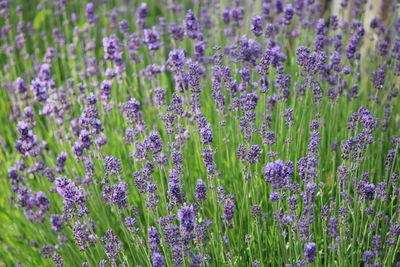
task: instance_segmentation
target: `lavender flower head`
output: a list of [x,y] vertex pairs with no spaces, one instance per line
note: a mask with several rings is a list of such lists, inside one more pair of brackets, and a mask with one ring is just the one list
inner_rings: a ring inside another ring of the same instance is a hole
[[194,195],[196,201],[200,202],[205,201],[207,197],[206,194],[207,187],[203,180],[199,179],[197,181],[195,194]]
[[266,183],[271,183],[274,189],[281,188],[289,182],[292,175],[294,171],[293,167],[293,163],[291,161],[287,161],[286,163],[279,159],[274,162],[270,162],[265,165],[263,171]]
[[101,241],[106,244],[104,244],[104,247],[106,254],[110,261],[114,263],[118,258],[118,253],[122,252],[123,248],[122,244],[117,238],[112,229],[107,230],[107,231],[105,236],[101,238]]
[[104,59],[109,60],[114,60],[118,57],[121,52],[122,49],[118,39],[116,35],[110,35],[112,36],[103,38],[104,55]]
[[194,229],[196,212],[195,208],[193,204],[187,205],[188,204],[184,204],[182,208],[179,210],[178,211],[177,217],[179,220],[181,224],[181,226],[185,233],[189,233],[193,231]]
[[311,263],[315,261],[316,253],[316,244],[312,242],[308,243],[307,243],[304,248],[304,256],[308,263]]
[[188,10],[185,18],[183,22],[183,26],[184,25],[186,30],[186,34],[189,38],[194,39],[202,39],[201,27],[198,21],[198,20],[192,11],[193,10]]
[[148,48],[150,51],[157,50],[161,47],[160,38],[160,36],[155,27],[151,28],[153,29],[145,29],[144,32],[144,43],[148,45]]
[[262,35],[263,33],[263,20],[261,16],[256,16],[252,18],[251,26],[251,30],[253,34],[257,37]]

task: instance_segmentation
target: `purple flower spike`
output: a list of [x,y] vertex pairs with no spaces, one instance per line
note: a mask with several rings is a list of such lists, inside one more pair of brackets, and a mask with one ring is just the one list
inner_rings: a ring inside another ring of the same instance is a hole
[[288,184],[294,171],[293,167],[293,163],[291,161],[287,161],[286,163],[279,159],[274,162],[267,163],[264,167],[263,171],[265,179],[266,182],[271,183],[274,189],[281,188]]
[[263,20],[261,16],[254,16],[251,23],[251,30],[253,34],[257,37],[262,35],[263,33]]
[[186,30],[186,34],[189,38],[201,40],[202,38],[201,27],[198,21],[198,20],[192,11],[193,10],[188,10],[188,11],[183,22],[184,27],[185,25]]
[[200,202],[205,201],[207,197],[206,195],[207,187],[203,180],[199,179],[197,181],[196,187],[196,191],[194,195],[196,201]]
[[311,263],[315,261],[316,253],[316,244],[312,242],[308,243],[307,243],[304,248],[304,256],[308,263]]
[[152,51],[154,50],[158,50],[159,49],[161,45],[160,40],[160,36],[157,31],[155,27],[152,28],[154,29],[145,29],[144,32],[144,43],[148,45],[148,49]]

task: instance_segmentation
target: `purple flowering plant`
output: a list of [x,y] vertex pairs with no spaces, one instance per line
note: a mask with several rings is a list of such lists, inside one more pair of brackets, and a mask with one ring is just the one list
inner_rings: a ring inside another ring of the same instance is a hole
[[0,0],[0,123],[0,266],[375,266],[400,266],[400,102],[398,98],[400,83],[400,8],[396,1],[383,1],[385,6],[370,8],[382,1],[357,0],[325,1],[284,0],[136,1],[111,0],[87,1],[48,0],[44,1]]

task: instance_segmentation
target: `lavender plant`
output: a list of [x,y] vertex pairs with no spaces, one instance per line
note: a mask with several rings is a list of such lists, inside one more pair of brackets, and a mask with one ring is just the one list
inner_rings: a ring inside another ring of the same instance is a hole
[[341,1],[339,13],[335,14],[321,2],[296,0],[228,1],[161,1],[101,0],[93,2],[56,0],[41,1],[1,0],[0,5],[1,44],[0,57],[1,88],[0,93],[0,186],[0,266],[368,266],[400,266],[400,102],[398,98],[400,82],[400,30],[399,5],[394,1],[381,9],[389,15],[367,19],[364,12],[377,2],[363,0]]

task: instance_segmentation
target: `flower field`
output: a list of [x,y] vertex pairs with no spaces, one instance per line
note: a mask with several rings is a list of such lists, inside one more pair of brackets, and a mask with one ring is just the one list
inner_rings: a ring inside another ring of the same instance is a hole
[[400,31],[399,4],[388,2],[372,20],[365,15],[375,1],[357,0],[340,0],[339,14],[335,14],[325,1],[303,0],[151,0],[147,1],[117,0],[78,1],[74,0],[1,0],[0,5],[0,222],[0,266],[156,266],[286,266],[400,266]]

